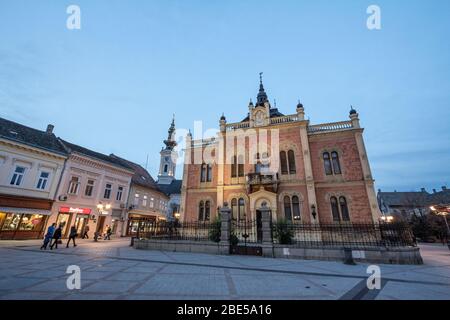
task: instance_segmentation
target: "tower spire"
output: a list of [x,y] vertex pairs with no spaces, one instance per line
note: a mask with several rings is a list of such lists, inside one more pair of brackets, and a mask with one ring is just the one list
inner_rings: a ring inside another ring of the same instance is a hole
[[175,128],[175,114],[173,114],[173,116],[171,124],[168,131],[168,136],[167,140],[164,140],[164,144],[166,145],[166,149],[171,150],[177,145],[176,141],[174,140],[173,139],[173,135],[176,129]]
[[267,95],[264,89],[262,78],[263,72],[259,72],[260,80],[259,92],[257,96],[257,102],[256,106],[263,106],[266,101],[267,103],[268,99]]

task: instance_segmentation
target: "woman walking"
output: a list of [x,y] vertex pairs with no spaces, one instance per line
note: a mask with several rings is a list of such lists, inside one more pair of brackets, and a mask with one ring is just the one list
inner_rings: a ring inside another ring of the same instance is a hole
[[53,234],[52,240],[53,238],[53,242],[50,246],[50,249],[53,250],[53,247],[54,245],[56,250],[58,247],[58,240],[59,242],[62,236],[62,225],[60,224]]

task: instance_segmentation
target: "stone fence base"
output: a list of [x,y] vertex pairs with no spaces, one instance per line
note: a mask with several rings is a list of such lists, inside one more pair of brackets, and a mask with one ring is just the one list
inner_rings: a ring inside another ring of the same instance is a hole
[[[394,264],[424,264],[418,247],[387,248],[383,247],[377,248],[367,248],[363,250],[351,250],[352,256],[354,261],[371,263]],[[345,253],[344,249],[334,248],[300,248],[291,246],[275,245],[271,248],[263,248],[263,255],[266,256],[278,258],[304,259],[319,260],[334,260],[345,261]]]
[[[134,241],[134,248],[139,249],[179,252],[188,252],[225,255],[230,254],[230,246],[226,244],[203,241],[169,240],[148,240],[143,239]],[[383,247],[375,247],[370,249],[358,250],[352,250],[352,258],[357,262],[392,264],[422,264],[423,261],[418,247],[387,248]],[[303,248],[287,245],[279,245],[261,244],[262,255],[266,257],[294,259],[317,260],[344,261],[346,257],[344,249],[327,247],[319,248]]]
[[230,250],[228,245],[224,245],[220,243],[209,242],[205,241],[197,241],[175,240],[137,240],[137,238],[134,242],[133,247],[137,249],[155,250],[177,252],[191,252],[196,253],[219,254],[229,254]]

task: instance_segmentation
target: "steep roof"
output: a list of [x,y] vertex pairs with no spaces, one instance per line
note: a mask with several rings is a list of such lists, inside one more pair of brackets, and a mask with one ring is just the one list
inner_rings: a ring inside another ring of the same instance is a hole
[[[270,118],[279,117],[283,116],[285,115],[278,111],[278,108],[277,108],[270,108],[269,112],[270,114]],[[249,121],[249,115],[246,115],[248,116],[241,121],[241,122],[245,122]]]
[[158,188],[167,195],[169,196],[173,194],[181,194],[182,180],[174,180],[170,183],[172,184],[158,184]]
[[57,138],[53,133],[49,133],[22,125],[17,123],[0,117],[0,137],[8,140],[17,142],[33,147],[56,153],[64,155],[67,155],[67,152],[59,142]]
[[68,152],[75,152],[95,159],[106,162],[113,165],[129,170],[133,170],[133,168],[128,165],[122,163],[116,159],[107,155],[94,151],[91,150],[69,142],[62,139],[59,139],[68,150]]
[[378,192],[378,197],[385,205],[392,206],[427,206],[435,204],[441,204],[450,203],[450,190],[443,187],[443,190],[438,192],[429,193],[425,191],[415,192]]
[[156,190],[161,192],[161,190],[159,190],[158,186],[153,178],[148,172],[147,170],[138,164],[134,163],[130,161],[119,157],[111,153],[110,157],[114,159],[118,162],[122,164],[130,167],[133,169],[134,173],[132,177],[132,183],[134,183],[140,186]]

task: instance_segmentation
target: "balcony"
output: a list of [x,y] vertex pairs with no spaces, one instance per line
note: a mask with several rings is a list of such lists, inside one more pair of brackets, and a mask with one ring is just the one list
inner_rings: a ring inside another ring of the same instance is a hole
[[276,193],[279,181],[277,173],[248,173],[246,179],[247,191],[249,194],[263,189],[269,191]]

